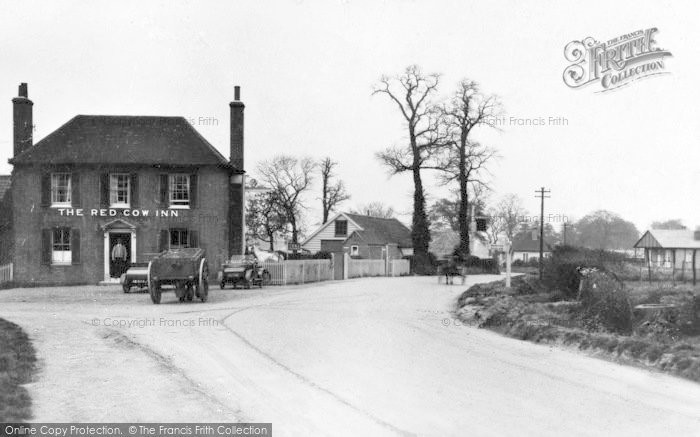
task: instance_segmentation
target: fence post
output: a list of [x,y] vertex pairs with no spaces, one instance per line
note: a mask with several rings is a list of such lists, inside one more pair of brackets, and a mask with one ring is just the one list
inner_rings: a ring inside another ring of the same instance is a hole
[[10,263],[10,281],[13,281],[13,263]]
[[349,278],[349,271],[348,273],[349,265],[349,257],[347,253],[343,253],[343,261],[344,265],[343,274],[343,279],[346,280]]

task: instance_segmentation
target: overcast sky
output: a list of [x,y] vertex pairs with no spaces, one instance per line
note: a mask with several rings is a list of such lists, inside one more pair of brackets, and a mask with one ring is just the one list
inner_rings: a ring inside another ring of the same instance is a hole
[[[340,162],[339,172],[353,196],[346,206],[378,200],[393,206],[410,220],[412,184],[408,175],[389,178],[373,154],[406,138],[396,108],[383,96],[371,96],[372,86],[382,74],[397,74],[410,64],[419,64],[425,72],[442,72],[441,94],[448,95],[462,77],[478,80],[484,91],[500,96],[508,117],[545,120],[545,126],[518,126],[506,121],[501,133],[476,132],[481,141],[498,149],[502,158],[491,166],[494,200],[506,193],[520,194],[533,214],[540,208],[533,192],[541,186],[553,190],[545,211],[576,219],[597,208],[614,211],[644,229],[655,219],[682,218],[690,228],[700,224],[700,204],[694,197],[700,190],[700,127],[697,106],[700,101],[700,29],[697,24],[700,8],[693,2],[451,1],[315,1],[293,0],[270,2],[162,1],[3,2],[0,17],[0,94],[6,103],[0,114],[0,173],[9,173],[12,150],[11,101],[20,82],[28,82],[30,98],[34,101],[35,142],[77,114],[178,115],[192,119],[198,131],[228,157],[228,113],[235,83],[241,86],[246,109],[245,144],[246,171],[253,174],[256,162],[283,153],[319,158],[328,155]],[[657,26],[656,44],[674,54],[665,60],[667,74],[649,78],[612,92],[596,93],[599,86],[571,89],[562,82],[562,73],[568,64],[563,54],[566,43],[590,36],[602,40]],[[548,126],[549,117],[565,117],[569,125]],[[428,194],[437,198],[445,191],[430,184]],[[314,194],[308,201],[319,204]],[[309,222],[319,221],[316,212]]]

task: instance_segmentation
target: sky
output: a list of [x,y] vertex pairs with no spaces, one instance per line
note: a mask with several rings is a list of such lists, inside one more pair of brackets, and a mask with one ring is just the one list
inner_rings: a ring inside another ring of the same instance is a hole
[[[700,203],[692,200],[700,190],[700,131],[697,107],[700,97],[700,28],[696,24],[700,9],[694,2],[432,1],[281,0],[277,1],[58,1],[54,2],[2,1],[0,20],[0,98],[6,102],[0,114],[0,173],[9,174],[12,151],[12,100],[20,82],[27,82],[34,105],[35,143],[77,114],[150,115],[185,116],[225,157],[229,155],[229,106],[235,85],[240,85],[245,108],[245,159],[247,172],[254,176],[257,162],[282,154],[319,158],[329,156],[339,162],[338,172],[353,196],[341,210],[377,200],[392,206],[410,223],[413,184],[409,175],[390,176],[373,155],[386,147],[403,144],[407,136],[397,109],[386,97],[370,95],[381,75],[396,75],[414,63],[427,73],[441,73],[439,99],[450,95],[463,77],[478,81],[483,91],[500,97],[506,118],[499,131],[484,128],[474,132],[475,139],[498,150],[500,158],[489,167],[493,202],[509,192],[519,195],[532,215],[540,210],[534,191],[543,186],[552,192],[544,207],[556,227],[564,218],[573,221],[596,209],[611,210],[644,230],[655,220],[679,218],[691,229],[700,224]],[[650,77],[602,94],[600,84],[572,89],[562,81],[563,70],[570,64],[563,55],[566,44],[591,36],[600,41],[656,26],[655,44],[673,54],[664,60],[666,74]],[[319,184],[307,199],[310,227],[320,219]],[[425,172],[429,201],[447,195],[447,189],[436,184],[433,172]],[[521,125],[528,120],[541,125]]]

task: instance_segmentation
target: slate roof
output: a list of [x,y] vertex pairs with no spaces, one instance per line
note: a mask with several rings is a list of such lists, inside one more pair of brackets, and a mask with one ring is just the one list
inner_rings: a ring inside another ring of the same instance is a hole
[[402,248],[408,248],[412,247],[411,233],[409,229],[398,220],[394,218],[388,219],[355,214],[349,214],[344,214],[351,220],[364,229],[353,232],[359,238],[364,242],[368,244],[396,244]]
[[[538,235],[534,238],[530,235],[515,239],[512,244],[512,250],[515,252],[539,252],[539,245],[540,241]],[[543,248],[544,252],[551,252],[551,244],[546,241],[545,239]]]
[[50,163],[55,164],[137,164],[173,166],[184,165],[207,165],[230,166],[228,160],[194,129],[184,117],[137,116],[77,115],[66,123],[34,145],[9,161],[13,164]]
[[5,194],[10,188],[11,180],[11,176],[9,175],[0,175],[0,201],[2,200]]
[[696,248],[700,248],[700,240],[696,240],[694,230],[661,230],[653,229],[645,232],[644,234],[634,246],[636,248]]

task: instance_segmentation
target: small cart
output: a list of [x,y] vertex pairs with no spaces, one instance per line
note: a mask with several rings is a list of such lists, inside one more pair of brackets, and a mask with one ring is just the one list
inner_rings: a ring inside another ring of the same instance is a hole
[[161,293],[173,289],[180,302],[192,301],[195,297],[206,303],[208,295],[208,266],[204,250],[199,248],[184,248],[182,249],[171,249],[160,253],[149,263],[147,271],[147,280],[150,296],[154,304],[159,304],[161,300]]
[[148,286],[148,267],[149,263],[131,263],[126,272],[121,276],[120,280],[124,293],[129,293],[132,287],[147,288]]

